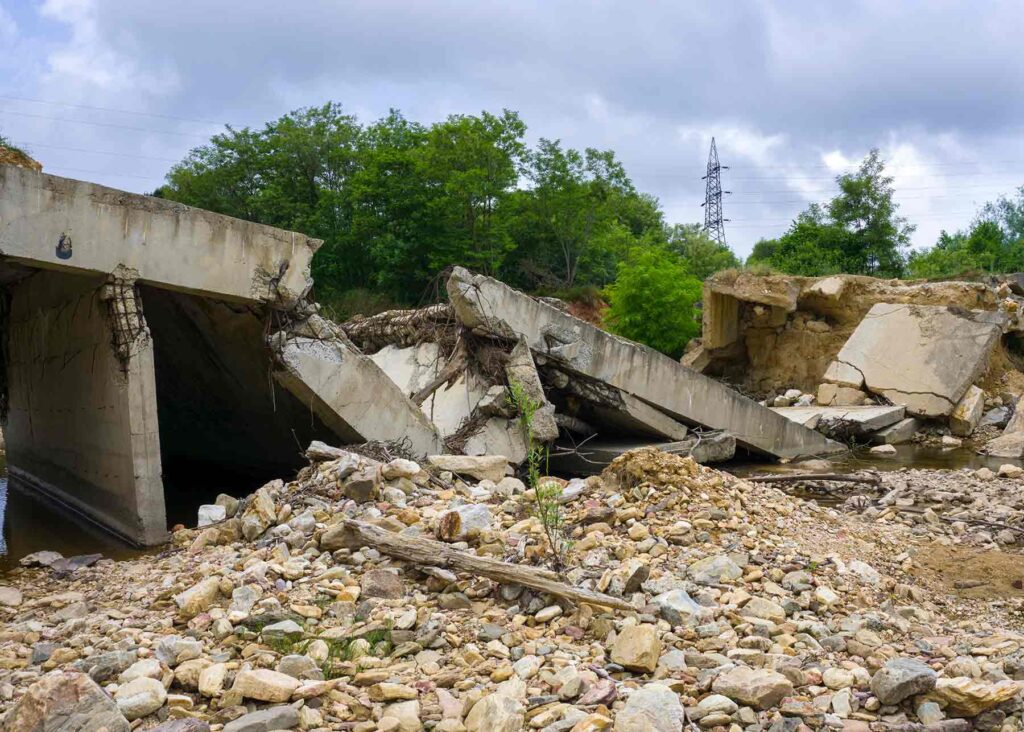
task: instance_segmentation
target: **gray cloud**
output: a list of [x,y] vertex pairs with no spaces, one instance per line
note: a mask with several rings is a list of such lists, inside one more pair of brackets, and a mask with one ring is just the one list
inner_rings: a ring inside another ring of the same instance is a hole
[[[533,137],[556,137],[571,145],[614,148],[640,187],[659,196],[673,221],[700,221],[703,170],[708,140],[716,134],[733,195],[726,203],[730,241],[744,254],[759,237],[777,235],[806,202],[828,197],[831,177],[876,145],[892,160],[903,209],[919,226],[915,244],[931,244],[939,229],[965,225],[976,205],[1024,182],[1024,137],[1020,135],[1024,90],[1014,32],[1021,24],[1020,4],[997,2],[703,3],[396,2],[392,0],[280,3],[254,1],[48,0],[31,4],[0,0],[0,97],[22,97],[256,126],[294,107],[336,99],[363,118],[375,118],[394,106],[425,122],[448,114],[506,107],[521,111]],[[0,129],[27,145],[55,172],[143,191],[157,185],[168,163],[148,158],[178,159],[217,125],[0,100]],[[145,132],[40,119],[56,117],[178,133]],[[59,147],[116,152],[119,156],[63,150]]]

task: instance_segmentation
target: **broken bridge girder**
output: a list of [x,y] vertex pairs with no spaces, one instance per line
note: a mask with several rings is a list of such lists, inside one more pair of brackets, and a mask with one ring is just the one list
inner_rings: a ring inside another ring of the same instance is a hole
[[461,267],[454,267],[447,284],[449,296],[458,319],[473,331],[501,338],[525,338],[537,358],[556,360],[561,370],[586,376],[614,387],[674,419],[730,432],[745,447],[782,458],[789,458],[843,452],[845,447],[809,429],[793,423],[720,383],[686,368],[672,359],[636,343],[614,336],[489,277],[474,274]]
[[458,327],[451,305],[447,303],[441,303],[417,309],[399,310],[390,310],[368,317],[360,317],[348,321],[340,325],[346,334],[365,354],[369,355],[388,345],[409,347],[426,340],[436,340],[438,331]]

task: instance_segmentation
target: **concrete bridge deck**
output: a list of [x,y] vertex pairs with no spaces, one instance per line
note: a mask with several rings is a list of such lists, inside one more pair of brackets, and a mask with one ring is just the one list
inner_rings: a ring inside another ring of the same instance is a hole
[[[167,514],[177,492],[195,494],[190,508],[220,492],[248,493],[264,481],[302,466],[301,448],[315,438],[339,444],[407,436],[416,452],[438,452],[441,440],[433,426],[386,375],[316,314],[305,299],[312,285],[309,264],[320,242],[305,235],[256,224],[162,200],[0,164],[0,415],[4,422],[11,481],[43,493],[140,545],[156,544],[166,537],[168,521],[187,517]],[[384,414],[374,404],[388,404]]]

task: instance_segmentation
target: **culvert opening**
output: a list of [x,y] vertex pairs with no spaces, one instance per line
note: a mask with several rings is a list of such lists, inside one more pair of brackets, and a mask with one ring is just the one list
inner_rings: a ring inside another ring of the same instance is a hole
[[243,497],[273,478],[289,478],[306,463],[301,453],[312,439],[336,442],[332,432],[299,400],[271,377],[271,366],[265,340],[268,313],[258,309],[149,287],[142,287],[146,318],[153,338],[162,470],[168,525],[195,523],[197,506],[213,501],[219,492]]

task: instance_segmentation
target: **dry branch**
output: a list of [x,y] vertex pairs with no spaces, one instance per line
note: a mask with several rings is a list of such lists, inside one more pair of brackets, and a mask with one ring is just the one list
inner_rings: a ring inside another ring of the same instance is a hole
[[759,476],[753,476],[746,479],[751,482],[766,483],[799,482],[828,481],[837,482],[863,483],[877,486],[881,484],[881,480],[879,476],[872,474],[863,475],[851,474],[831,474],[827,473],[819,474],[812,473],[806,474]]
[[635,609],[623,599],[596,592],[573,587],[559,581],[554,573],[534,567],[514,564],[461,552],[443,543],[423,538],[402,536],[371,524],[353,520],[345,520],[340,523],[344,530],[343,543],[352,548],[369,546],[394,558],[420,566],[442,567],[457,571],[472,573],[502,583],[517,584],[580,604],[586,604],[626,610]]

